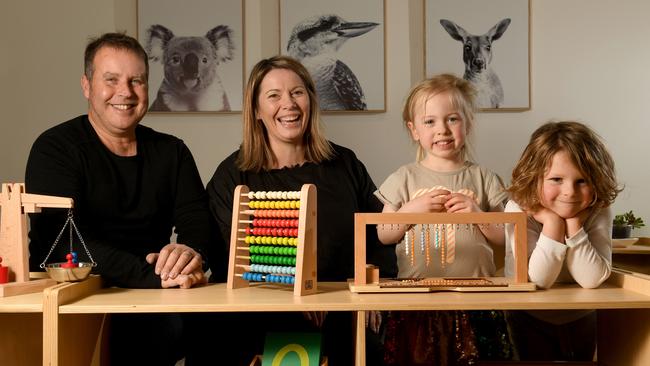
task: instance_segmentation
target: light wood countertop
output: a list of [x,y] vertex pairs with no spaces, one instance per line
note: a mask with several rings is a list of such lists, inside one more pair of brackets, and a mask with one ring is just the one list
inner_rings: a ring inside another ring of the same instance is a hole
[[626,276],[622,274],[614,274],[612,280],[597,289],[583,289],[576,285],[559,285],[549,290],[515,293],[460,293],[452,292],[384,294],[358,294],[349,292],[347,283],[318,283],[318,294],[295,297],[289,288],[252,287],[227,291],[225,284],[213,284],[191,289],[132,289],[104,288],[90,295],[60,306],[59,314],[165,312],[237,312],[260,311],[322,311],[401,310],[461,310],[494,309],[508,310],[523,309],[611,309],[650,308],[650,296],[648,292],[629,289],[624,284],[613,282]]
[[0,297],[0,313],[38,313],[42,312],[43,296],[41,292],[35,293],[5,297]]

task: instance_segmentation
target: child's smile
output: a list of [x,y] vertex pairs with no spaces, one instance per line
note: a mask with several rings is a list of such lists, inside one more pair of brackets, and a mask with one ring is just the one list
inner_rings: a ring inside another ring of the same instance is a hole
[[456,170],[465,163],[462,154],[466,136],[465,124],[462,116],[454,106],[450,94],[446,92],[427,96],[416,106],[415,121],[408,123],[413,139],[419,143],[426,153],[426,158],[421,162],[426,166],[437,171]]
[[580,212],[589,206],[593,200],[594,195],[592,186],[586,180],[570,158],[566,151],[559,151],[554,155],[549,168],[545,173],[543,178],[541,200],[541,205],[553,211],[559,216],[566,219],[574,217]]

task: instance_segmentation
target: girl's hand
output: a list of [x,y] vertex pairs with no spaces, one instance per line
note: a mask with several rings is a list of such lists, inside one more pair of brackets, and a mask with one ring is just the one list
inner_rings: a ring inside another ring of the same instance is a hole
[[366,328],[370,328],[375,334],[378,334],[381,326],[382,320],[382,315],[381,311],[378,311],[374,310],[372,311],[366,311],[365,314],[365,322]]
[[460,193],[450,193],[450,198],[446,201],[445,206],[447,212],[451,213],[462,212],[460,213],[482,212],[482,211],[474,199],[464,194]]
[[587,207],[578,213],[576,216],[566,219],[566,233],[569,238],[573,236],[583,227],[585,222],[589,216],[592,212],[592,207]]
[[545,207],[542,207],[536,211],[528,211],[527,213],[531,216],[537,221],[543,225],[550,223],[556,223],[562,221],[563,219],[553,211]]
[[402,206],[399,210],[399,212],[423,213],[432,212],[445,212],[445,204],[450,196],[450,192],[447,190],[439,189],[428,192],[409,201]]
[[543,225],[542,233],[546,236],[560,243],[564,243],[566,232],[566,223],[564,219],[551,210],[545,207],[543,207],[534,212],[527,211],[527,213],[533,217],[537,221]]

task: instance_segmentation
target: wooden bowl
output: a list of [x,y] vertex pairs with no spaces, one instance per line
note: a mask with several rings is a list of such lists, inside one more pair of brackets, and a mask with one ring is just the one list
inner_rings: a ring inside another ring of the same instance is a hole
[[70,268],[65,268],[61,266],[66,262],[61,263],[53,263],[46,265],[46,270],[50,277],[58,282],[76,282],[85,280],[89,275],[92,268],[92,264],[83,262],[79,263],[78,267]]

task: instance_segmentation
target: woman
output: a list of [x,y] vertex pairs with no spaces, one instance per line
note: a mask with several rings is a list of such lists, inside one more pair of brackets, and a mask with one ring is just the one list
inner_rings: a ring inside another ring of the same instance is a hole
[[251,191],[298,191],[303,184],[311,183],[317,186],[318,232],[318,281],[344,281],[353,276],[354,246],[354,212],[381,212],[382,205],[373,194],[376,188],[366,169],[351,150],[327,141],[321,130],[318,103],[314,84],[306,69],[296,60],[283,56],[276,56],[259,62],[252,70],[245,91],[243,107],[243,141],[239,150],[227,157],[219,166],[207,186],[212,214],[217,221],[224,239],[230,243],[233,195],[236,186],[242,184],[247,185]]
[[[317,186],[317,240],[318,244],[317,263],[319,281],[344,281],[354,276],[354,212],[381,212],[382,205],[373,194],[376,187],[363,165],[351,150],[327,141],[321,130],[318,103],[314,84],[307,70],[296,60],[282,55],[259,61],[252,70],[245,90],[243,108],[243,141],[239,150],[233,153],[220,164],[207,187],[211,211],[226,242],[230,242],[233,196],[235,186],[242,184],[247,185],[251,191],[298,191],[306,182]],[[330,358],[330,364],[349,364],[352,350],[350,313],[304,314],[310,325],[323,328],[323,348]],[[368,258],[390,275],[395,273],[389,269],[394,265],[393,248],[380,246],[377,241],[375,230],[368,230]],[[286,314],[274,329],[309,330],[309,324],[300,324],[303,319],[295,314]],[[209,257],[228,258],[221,253]],[[264,317],[264,323],[257,321],[254,325],[265,324],[269,320]],[[341,337],[349,336],[349,342],[341,341]],[[343,357],[342,361],[336,362],[338,356]],[[351,348],[342,347],[347,342]],[[250,339],[248,331],[245,336]]]

